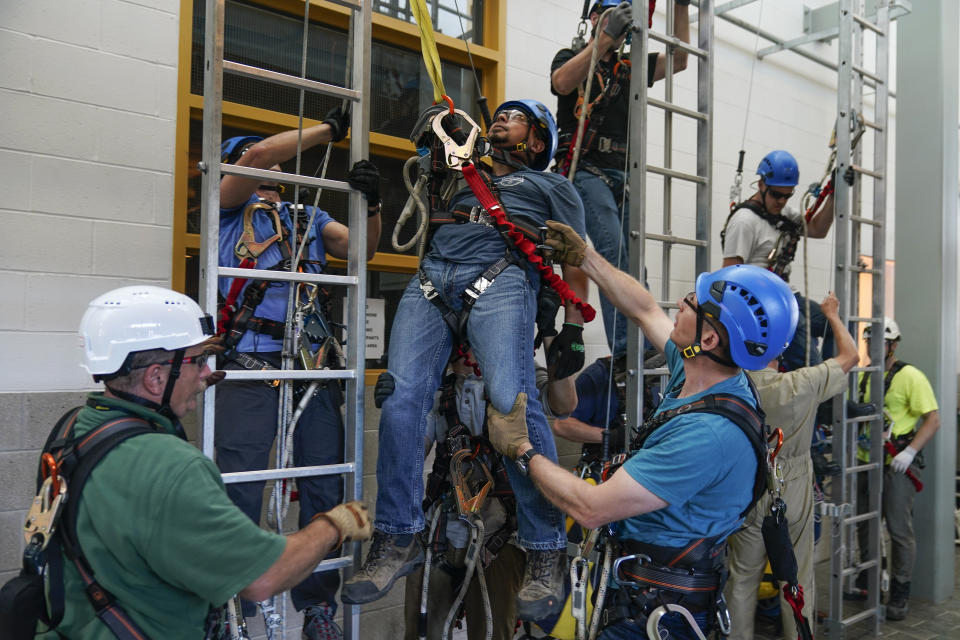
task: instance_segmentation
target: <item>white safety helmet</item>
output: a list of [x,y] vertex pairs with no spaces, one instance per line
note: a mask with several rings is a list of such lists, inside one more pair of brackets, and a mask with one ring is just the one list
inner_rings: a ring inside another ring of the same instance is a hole
[[[884,316],[883,321],[883,335],[885,341],[895,341],[901,339],[901,332],[896,322],[891,318]],[[866,340],[871,338],[871,326],[868,325],[863,331],[863,338]]]
[[83,366],[97,380],[114,377],[118,373],[122,375],[131,353],[161,348],[168,350],[184,349],[206,341],[214,332],[212,318],[203,312],[197,303],[187,296],[171,290],[155,286],[139,285],[119,288],[99,296],[90,303],[81,321],[79,332],[83,345]]

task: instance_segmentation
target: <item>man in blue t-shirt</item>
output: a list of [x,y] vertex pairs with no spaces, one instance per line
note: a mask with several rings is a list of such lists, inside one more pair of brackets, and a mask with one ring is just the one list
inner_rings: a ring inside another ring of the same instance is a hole
[[[526,257],[508,245],[471,188],[464,188],[451,198],[449,210],[469,212],[469,222],[441,224],[434,233],[418,274],[411,280],[401,300],[391,331],[388,372],[395,382],[395,391],[382,403],[377,464],[378,489],[374,538],[365,565],[344,585],[342,600],[360,605],[384,597],[398,578],[409,574],[424,561],[423,550],[415,535],[424,528],[423,499],[424,436],[427,417],[456,338],[436,303],[424,297],[429,282],[449,311],[460,314],[465,290],[476,283],[477,295],[463,329],[483,376],[490,405],[507,412],[519,392],[538,399],[534,361],[534,327],[540,278]],[[533,100],[509,101],[499,106],[487,135],[494,149],[492,171],[486,179],[512,221],[534,229],[549,221],[564,221],[584,236],[583,207],[575,191],[561,176],[544,172],[556,146],[556,125],[547,107]],[[563,515],[543,499],[530,482],[518,475],[512,467],[507,470],[518,502],[518,542],[527,552],[527,567],[518,599],[518,616],[535,620],[561,607],[566,541]],[[549,357],[561,377],[572,375],[583,365],[582,316],[577,307],[567,303],[564,327],[554,340]],[[533,440],[552,461],[558,459],[553,438],[539,402],[531,402],[527,417]],[[581,299],[586,295],[586,279],[578,268],[565,266],[562,275]],[[508,264],[494,277],[488,268],[502,260]]]
[[[225,175],[220,182],[220,207],[219,265],[229,267],[290,271],[290,260],[296,257],[301,271],[320,274],[326,265],[326,254],[346,260],[349,240],[348,227],[332,219],[327,212],[311,206],[296,206],[280,198],[285,188],[274,180]],[[218,287],[227,305],[219,320],[227,349],[224,369],[280,368],[290,283],[220,278]],[[279,389],[259,381],[226,381],[216,393],[216,462],[223,473],[266,469],[277,428]],[[221,161],[240,166],[281,171],[280,164],[295,157],[299,145],[302,150],[344,139],[349,125],[349,113],[337,108],[328,113],[323,123],[303,130],[288,130],[264,139],[256,136],[236,137],[223,141]],[[337,380],[319,385],[300,418],[292,439],[294,466],[314,466],[343,462],[344,440],[341,411],[342,395]],[[342,637],[333,619],[340,579],[337,571],[314,572],[290,591],[295,608],[304,611],[303,635],[309,640]],[[342,481],[336,475],[298,478],[300,528],[341,499]],[[376,251],[380,233],[379,173],[373,164],[365,160],[356,163],[349,173],[349,183],[365,195],[368,213],[366,255],[369,260]],[[310,352],[331,334],[324,293],[318,287],[298,285],[295,303],[304,316],[304,335],[310,336]],[[264,482],[227,484],[228,496],[254,521],[260,523]],[[244,602],[245,616],[255,613],[252,603]]]
[[[713,588],[699,594],[661,588],[640,576],[625,577],[623,571],[638,573],[638,563],[626,564],[614,579],[619,585],[607,602],[603,640],[646,637],[645,619],[665,602],[682,602],[705,630],[716,607],[717,571],[723,559],[722,543],[740,524],[753,495],[758,458],[746,434],[725,416],[701,412],[681,412],[654,429],[610,479],[599,485],[588,484],[546,458],[528,437],[522,411],[527,399],[519,395],[509,415],[488,409],[490,437],[495,447],[524,468],[549,501],[585,526],[593,528],[616,522],[615,535],[624,553],[650,556],[642,568],[668,572],[680,567],[713,582]],[[699,275],[695,290],[679,300],[677,316],[673,322],[641,284],[603,259],[571,230],[548,221],[547,244],[554,248],[557,260],[582,266],[583,270],[627,317],[638,323],[647,339],[665,355],[670,372],[669,389],[657,410],[658,415],[718,393],[729,394],[751,408],[758,406],[742,368],[761,368],[785,349],[796,327],[798,308],[788,286],[768,270],[742,265]],[[692,631],[676,612],[662,619],[675,636],[684,637]]]

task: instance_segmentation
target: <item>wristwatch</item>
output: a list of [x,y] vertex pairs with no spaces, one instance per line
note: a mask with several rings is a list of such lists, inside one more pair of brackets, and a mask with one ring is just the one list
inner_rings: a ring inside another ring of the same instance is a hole
[[519,456],[515,461],[515,463],[519,471],[524,477],[528,476],[530,460],[534,457],[541,454],[539,452],[531,448]]

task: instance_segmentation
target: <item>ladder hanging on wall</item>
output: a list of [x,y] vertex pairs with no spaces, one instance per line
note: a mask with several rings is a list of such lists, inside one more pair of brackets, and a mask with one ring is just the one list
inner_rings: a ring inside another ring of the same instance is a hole
[[[839,0],[838,117],[836,128],[836,173],[834,198],[836,263],[835,290],[840,303],[840,315],[857,336],[863,326],[870,326],[872,336],[883,336],[886,217],[889,47],[889,0],[877,0],[875,21],[866,18],[864,0]],[[856,399],[858,373],[870,375],[871,401],[880,409],[872,415],[854,418],[847,415],[845,397],[834,399],[832,447],[833,461],[840,466],[840,473],[832,478],[830,502],[822,504],[823,514],[830,516],[830,577],[829,614],[824,623],[829,638],[843,638],[848,626],[867,621],[876,636],[885,613],[880,601],[882,565],[881,505],[883,477],[883,414],[884,340],[878,339],[870,341],[870,365],[851,370],[848,397]],[[845,617],[843,592],[862,570],[867,572],[867,605],[861,610]],[[856,145],[855,133],[861,125],[872,131],[873,169],[862,167],[863,145]],[[860,281],[865,275],[870,278],[870,310],[867,316],[859,315]],[[866,428],[873,436],[870,440],[870,463],[857,461],[858,437]],[[864,176],[873,180],[872,216],[864,215],[861,195]],[[873,119],[864,117],[864,80],[876,86]],[[865,36],[872,32],[876,59],[871,71],[864,64]],[[861,522],[869,528],[866,552],[857,555],[856,530]],[[840,177],[851,165],[858,176],[854,187],[849,187]],[[858,506],[858,482],[867,481],[868,504]],[[867,250],[862,235],[872,231]],[[869,264],[864,264],[860,257],[869,257]]]
[[[662,245],[661,297],[660,304],[663,308],[677,308],[671,300],[670,284],[672,280],[674,245],[694,247],[694,275],[709,270],[711,214],[714,34],[713,0],[701,0],[699,4],[697,46],[685,43],[674,36],[674,2],[670,0],[666,7],[667,25],[666,34],[648,30],[647,11],[636,11],[640,7],[647,7],[646,3],[634,4],[633,27],[636,34],[631,54],[634,65],[630,87],[630,119],[628,164],[630,199],[629,240],[630,274],[642,282],[648,240]],[[643,380],[645,375],[664,375],[667,369],[648,369],[637,375],[642,369],[642,338],[638,326],[627,322],[627,418],[629,426],[639,426],[643,421]],[[673,125],[675,116],[697,121],[696,174],[673,169]],[[674,55],[677,49],[697,58],[697,110],[692,110],[674,103]],[[675,233],[672,213],[674,180],[696,184],[695,237],[683,237]],[[648,37],[666,45],[666,71],[664,79],[664,101],[648,96]],[[648,106],[662,109],[664,118],[664,155],[662,165],[647,164],[648,122]],[[663,176],[663,209],[661,229],[657,233],[647,229],[647,174]]]
[[[277,436],[277,460],[283,460],[287,428],[293,410],[291,388],[294,380],[344,380],[346,387],[345,440],[344,464],[261,470],[223,474],[224,483],[264,481],[343,474],[345,500],[361,499],[364,408],[364,354],[366,278],[366,212],[362,197],[345,182],[220,163],[224,72],[300,90],[300,127],[305,92],[341,98],[352,103],[349,159],[350,165],[368,156],[369,106],[367,99],[371,61],[371,0],[333,0],[350,10],[348,63],[349,73],[345,87],[306,79],[306,60],[301,60],[302,76],[295,76],[224,60],[225,0],[206,0],[203,115],[202,198],[200,294],[202,307],[216,317],[218,277],[232,277],[335,286],[346,290],[345,308],[348,336],[345,370],[295,370],[293,353],[284,353],[282,370],[260,371],[228,371],[228,380],[280,380],[282,389]],[[349,193],[349,244],[346,276],[219,267],[218,261],[220,196],[219,183],[223,174],[262,178],[305,187],[320,188]],[[215,386],[205,391],[202,418],[201,445],[204,453],[213,458],[215,425]],[[345,546],[345,556],[321,562],[314,571],[351,570],[359,563],[359,542]],[[268,636],[286,637],[286,594],[274,600],[275,616],[267,622]],[[359,639],[359,606],[344,606],[344,637]],[[309,23],[309,1],[304,6],[304,35]],[[277,519],[278,533],[282,532],[283,522]],[[306,42],[301,55],[306,56]]]

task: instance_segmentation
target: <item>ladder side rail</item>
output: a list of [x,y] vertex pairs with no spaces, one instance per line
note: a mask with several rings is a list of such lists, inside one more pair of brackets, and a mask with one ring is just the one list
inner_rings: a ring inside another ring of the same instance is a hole
[[[206,0],[205,7],[204,60],[204,93],[203,97],[201,189],[203,196],[201,202],[201,262],[199,287],[201,307],[214,318],[217,314],[218,262],[220,192],[218,187],[220,179],[220,148],[222,125],[223,67],[225,9],[225,0]],[[204,393],[200,436],[202,452],[210,458],[214,457],[215,408],[215,386],[208,386]]]
[[[631,56],[633,65],[630,80],[628,139],[628,181],[630,197],[629,226],[629,273],[642,275],[645,262],[646,190],[647,169],[646,154],[648,115],[647,111],[648,35],[647,3],[639,3],[632,15],[632,31],[634,35]],[[627,342],[627,370],[633,374],[627,376],[626,386],[627,427],[636,427],[642,424],[643,408],[643,339],[642,332],[628,321]],[[628,446],[628,428],[623,445]]]
[[714,0],[701,0],[699,12],[698,31],[698,46],[709,54],[698,61],[698,111],[706,115],[705,119],[697,121],[697,175],[705,179],[696,186],[696,237],[706,244],[695,249],[695,271],[699,274],[709,270],[711,262],[711,245],[710,240],[711,226],[713,155],[713,134],[714,60]]
[[[837,508],[832,516],[831,527],[831,582],[828,617],[825,623],[829,637],[843,637],[843,571],[848,563],[847,531],[844,522],[845,505],[850,505],[850,491],[856,481],[845,472],[850,465],[850,439],[845,418],[845,405],[835,401],[832,447],[834,461],[841,465],[841,473],[832,479],[830,499]],[[837,173],[840,177],[850,161],[850,120],[853,41],[851,12],[853,0],[839,0],[840,24],[838,43],[838,86],[836,136],[836,163]],[[841,318],[850,317],[849,272],[851,254],[849,219],[850,194],[847,184],[838,179],[834,196],[834,220],[836,265],[835,286]]]
[[[662,187],[661,230],[665,236],[673,235],[672,210],[672,176],[667,173],[662,173]],[[670,286],[672,272],[671,265],[671,260],[673,253],[673,243],[662,243],[661,248],[661,298],[668,301],[671,297]],[[668,171],[673,169],[672,158],[673,128],[673,113],[666,109],[663,113],[663,162],[662,167]],[[673,103],[674,61],[674,48],[668,45],[666,51],[664,86],[664,96],[667,103]],[[676,40],[673,5],[672,0],[666,6],[666,33]]]
[[[347,500],[359,500],[363,498],[363,463],[366,313],[367,275],[366,245],[367,239],[365,202],[361,194],[355,191],[350,197],[349,221],[350,225],[348,275],[357,279],[357,286],[349,289],[345,305],[348,326],[353,333],[348,341],[346,353],[347,366],[355,372],[355,378],[346,382],[345,460],[353,461],[354,471],[344,475],[344,495]],[[351,68],[352,88],[364,96],[370,96],[372,12],[371,0],[362,0],[361,9],[351,13],[350,28],[353,43]],[[350,165],[369,156],[370,101],[363,100],[351,111]],[[360,607],[344,605],[343,614],[343,630],[345,639],[360,640]],[[360,565],[361,544],[355,542],[350,544],[348,554],[353,553],[352,563],[344,569],[344,580]]]

